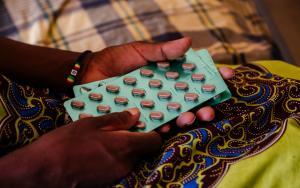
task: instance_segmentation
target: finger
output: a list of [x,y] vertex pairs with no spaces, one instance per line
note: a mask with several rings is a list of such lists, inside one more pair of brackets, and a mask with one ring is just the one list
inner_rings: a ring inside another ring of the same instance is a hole
[[232,68],[226,67],[221,67],[220,66],[219,71],[224,79],[231,79],[234,75],[234,70]]
[[92,119],[92,123],[102,130],[110,131],[121,130],[127,130],[136,125],[138,122],[140,116],[140,112],[138,108],[129,108],[131,109],[126,109],[126,110],[122,112],[118,112],[105,115],[104,116],[96,117]]
[[161,126],[158,131],[159,131],[159,133],[165,134],[169,132],[171,128],[170,124],[164,124],[166,125]]
[[153,44],[149,43],[145,43],[139,42],[131,43],[132,47],[147,61],[163,61],[170,60],[183,56],[188,49],[190,48],[191,44],[191,39],[187,37],[171,41]]
[[203,107],[199,109],[196,113],[197,118],[201,121],[211,121],[213,120],[215,116],[215,112],[213,108],[210,106],[205,106],[207,107]]
[[193,124],[196,118],[196,116],[191,112],[184,112],[176,119],[176,123],[178,127],[183,128],[184,128]]
[[130,153],[135,156],[138,155],[144,155],[146,154],[155,152],[159,150],[162,144],[162,140],[160,136],[157,132],[153,131],[152,132],[146,133],[131,132],[129,133],[128,134],[129,147],[131,148]]

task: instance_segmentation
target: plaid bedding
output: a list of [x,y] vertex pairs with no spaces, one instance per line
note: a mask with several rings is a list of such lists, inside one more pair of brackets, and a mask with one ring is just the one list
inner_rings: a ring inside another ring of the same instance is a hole
[[190,36],[193,40],[193,48],[198,49],[203,48],[207,48],[217,62],[237,64],[260,59],[268,59],[272,58],[272,48],[267,30],[265,25],[257,14],[254,4],[251,0],[151,0],[70,0],[0,0],[0,36],[4,36],[28,43],[76,51],[82,51],[89,49],[96,51],[112,45],[116,45],[138,40],[143,41],[162,41],[174,39],[184,36]]

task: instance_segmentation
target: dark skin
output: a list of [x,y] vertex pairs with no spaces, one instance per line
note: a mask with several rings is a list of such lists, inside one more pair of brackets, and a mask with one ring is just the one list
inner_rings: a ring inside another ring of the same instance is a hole
[[72,62],[74,62],[80,53],[61,50],[49,48],[30,45],[26,44],[0,37],[0,46],[1,50],[0,54],[1,58],[0,70],[1,74],[5,75],[18,81],[26,84],[39,86],[46,87],[50,87],[56,90],[66,91],[67,89],[65,82],[61,80],[65,80],[65,75],[72,67]]
[[128,174],[133,168],[140,156],[157,151],[160,147],[162,142],[159,134],[155,132],[147,133],[138,133],[126,131],[136,124],[140,115],[137,109],[117,113],[113,113],[108,115],[95,118],[88,118],[77,121],[70,125],[61,127],[43,136],[35,142],[8,155],[3,157],[0,161],[1,175],[0,177],[1,187],[19,187],[21,183],[23,187],[103,187],[109,185]]
[[[44,135],[34,142],[5,156],[0,159],[0,187],[19,187],[21,183],[23,187],[101,187],[113,184],[131,171],[142,155],[153,153],[159,149],[162,142],[160,136],[157,132],[145,133],[135,133],[127,131],[130,127],[137,125],[140,113],[136,107],[123,112],[111,114],[105,116],[83,119],[57,129]],[[66,91],[65,76],[70,70],[74,61],[78,58],[79,53],[34,46],[13,41],[8,39],[0,38],[0,61],[0,73],[24,83],[46,87],[50,87],[56,90]],[[115,76],[119,76],[145,65],[150,61],[165,61],[182,56],[191,45],[191,41],[188,37],[183,39],[169,42],[154,44],[136,42],[108,48],[98,52],[91,53],[86,58],[77,84],[86,83]],[[211,121],[214,117],[214,110],[210,107],[203,107],[194,114],[190,112],[186,112],[179,116],[176,121],[177,126],[184,127],[191,125],[196,117],[203,121]],[[224,79],[231,78],[234,73],[232,69],[222,67],[220,71]],[[164,125],[159,132],[168,132],[170,125]]]

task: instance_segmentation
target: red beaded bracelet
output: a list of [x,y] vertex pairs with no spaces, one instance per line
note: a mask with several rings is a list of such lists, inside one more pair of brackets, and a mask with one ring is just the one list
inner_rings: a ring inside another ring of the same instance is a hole
[[80,54],[80,55],[76,61],[75,62],[72,69],[71,70],[69,74],[66,79],[67,85],[72,86],[74,85],[72,84],[74,84],[76,80],[76,76],[77,76],[82,65],[82,63],[86,56],[90,53],[93,53],[91,52],[93,51],[87,50]]

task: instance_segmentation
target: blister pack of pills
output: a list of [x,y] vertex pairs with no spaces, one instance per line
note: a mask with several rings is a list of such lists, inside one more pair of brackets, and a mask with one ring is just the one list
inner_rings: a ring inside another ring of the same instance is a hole
[[[138,107],[141,112],[140,120],[147,126],[140,128],[136,128],[135,131],[148,132],[153,130],[178,116],[182,112],[188,111],[197,106],[205,104],[216,104],[225,100],[231,97],[230,92],[215,66],[211,57],[206,50],[202,50],[196,53],[191,49],[182,58],[168,62],[149,63],[150,64],[120,77],[101,82],[102,86],[99,87],[99,82],[94,82],[89,85],[85,85],[78,87],[80,96],[74,98],[69,100],[64,103],[66,109],[70,116],[74,121],[84,117],[99,116],[114,112],[119,112],[131,107]],[[90,88],[82,93],[82,87]]]

